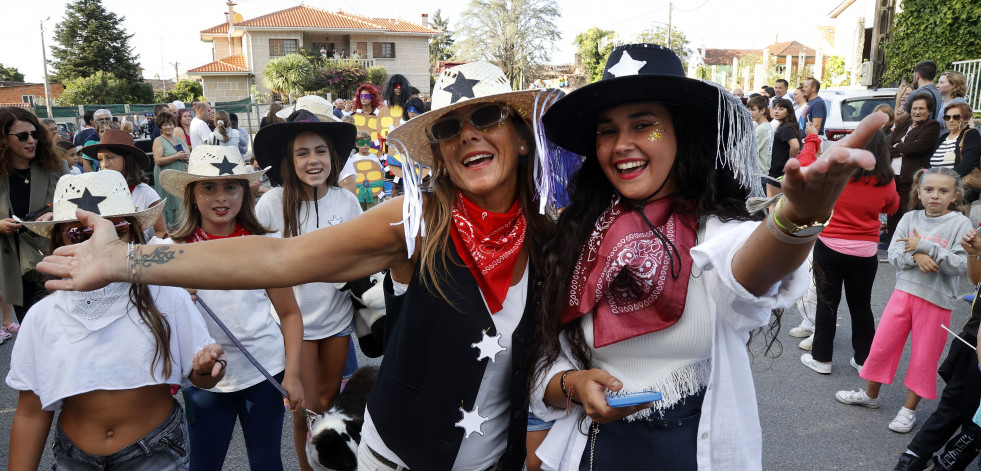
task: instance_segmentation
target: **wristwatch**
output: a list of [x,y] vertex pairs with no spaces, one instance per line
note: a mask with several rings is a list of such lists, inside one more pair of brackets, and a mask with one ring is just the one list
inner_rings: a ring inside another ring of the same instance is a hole
[[817,222],[801,225],[797,225],[791,222],[778,217],[778,214],[783,215],[782,212],[783,203],[786,197],[780,199],[773,212],[773,219],[777,226],[789,236],[799,238],[806,238],[816,236],[824,230],[830,222],[833,216],[833,211],[826,221],[822,222]]

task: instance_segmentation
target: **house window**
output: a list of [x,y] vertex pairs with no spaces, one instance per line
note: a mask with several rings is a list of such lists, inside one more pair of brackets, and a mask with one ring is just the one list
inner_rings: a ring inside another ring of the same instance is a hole
[[373,42],[373,58],[395,58],[395,43],[391,42]]
[[22,95],[21,98],[22,99],[22,103],[34,104],[35,102],[35,96],[31,95]]
[[283,56],[289,54],[297,53],[298,49],[298,40],[294,39],[269,39],[269,56]]
[[356,51],[359,57],[364,58],[368,57],[367,56],[367,47],[368,43],[366,42],[357,42],[356,45]]

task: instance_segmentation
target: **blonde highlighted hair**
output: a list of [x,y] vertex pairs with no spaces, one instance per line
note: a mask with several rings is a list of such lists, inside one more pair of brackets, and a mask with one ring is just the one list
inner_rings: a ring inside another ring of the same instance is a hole
[[927,175],[941,175],[951,178],[955,183],[955,189],[956,195],[947,208],[951,211],[957,211],[967,216],[969,215],[969,206],[964,206],[964,188],[963,183],[958,173],[951,168],[945,167],[932,167],[934,168],[920,169],[914,174],[912,187],[909,199],[909,211],[925,209],[919,197],[918,191],[923,177]]

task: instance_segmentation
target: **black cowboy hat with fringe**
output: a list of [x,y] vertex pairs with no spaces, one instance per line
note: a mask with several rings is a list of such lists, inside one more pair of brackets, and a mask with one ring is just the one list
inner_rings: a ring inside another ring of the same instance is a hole
[[287,143],[301,133],[308,131],[312,131],[328,139],[337,155],[339,168],[343,168],[350,155],[355,143],[357,128],[353,124],[341,122],[322,122],[314,114],[307,110],[300,109],[292,113],[285,122],[271,124],[261,129],[256,135],[253,146],[255,158],[263,168],[270,167],[267,173],[271,182],[277,185],[282,185],[283,181],[280,171],[281,160],[286,157]]

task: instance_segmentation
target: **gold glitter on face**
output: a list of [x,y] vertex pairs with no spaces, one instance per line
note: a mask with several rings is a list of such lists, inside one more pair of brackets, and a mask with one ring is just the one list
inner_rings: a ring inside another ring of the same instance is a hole
[[659,122],[655,122],[652,127],[652,131],[648,137],[648,140],[652,142],[659,141],[664,138],[664,130],[663,126]]

